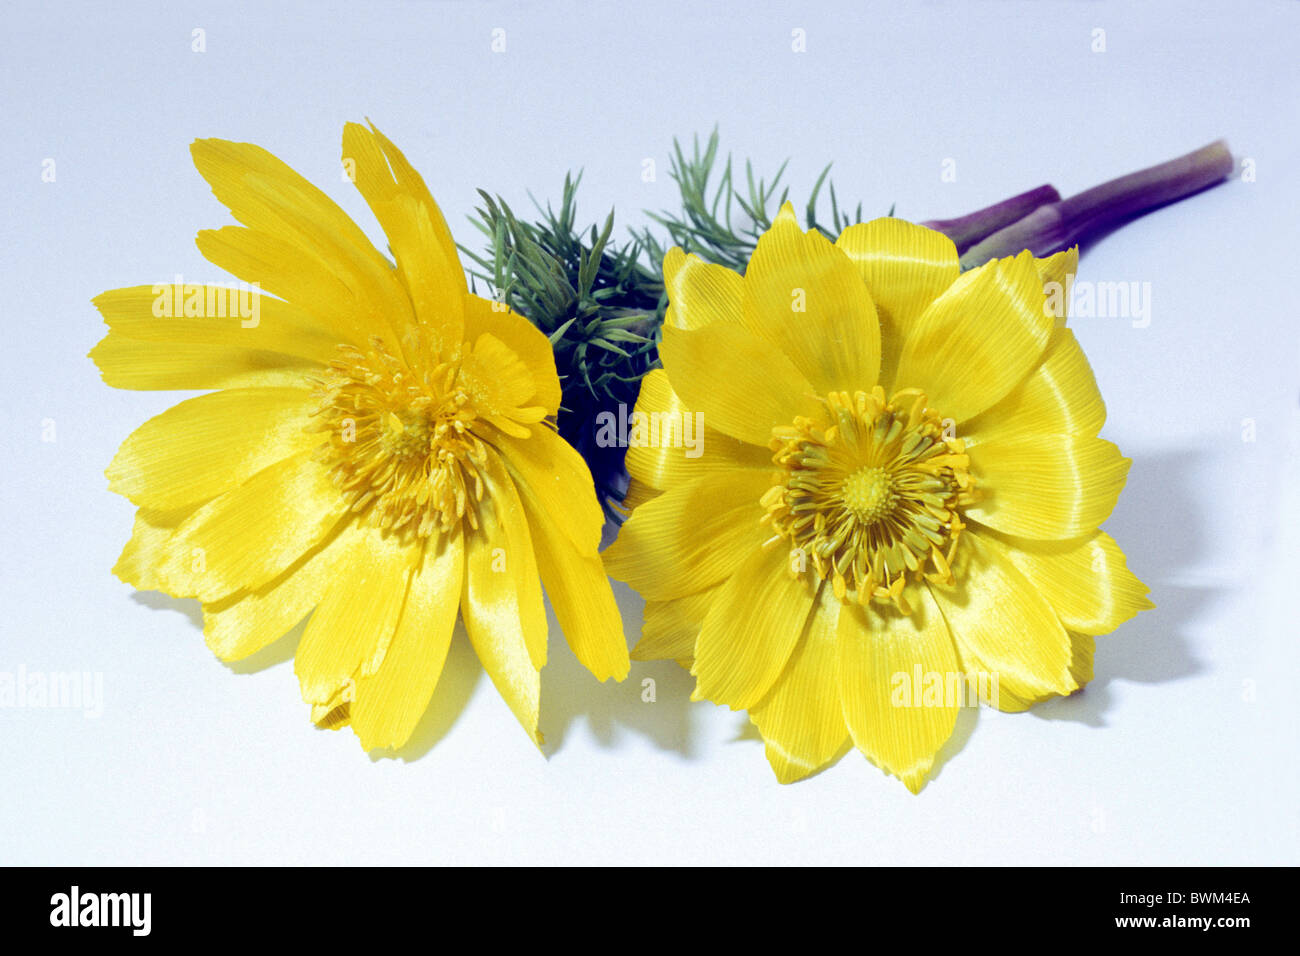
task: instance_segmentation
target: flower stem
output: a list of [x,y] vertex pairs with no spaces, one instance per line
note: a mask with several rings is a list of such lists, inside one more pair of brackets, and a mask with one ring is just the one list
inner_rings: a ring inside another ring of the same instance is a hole
[[1045,204],[1059,202],[1061,198],[1056,189],[1048,183],[964,216],[952,219],[927,221],[920,224],[944,233],[953,240],[959,254],[994,233],[1018,221]]
[[961,255],[961,266],[965,269],[1028,249],[1037,257],[1050,255],[1087,239],[1098,238],[1124,222],[1201,191],[1226,179],[1235,166],[1225,141],[1219,140],[1184,156],[1110,181],[1062,201],[1052,202],[1035,209],[1023,218],[989,235]]

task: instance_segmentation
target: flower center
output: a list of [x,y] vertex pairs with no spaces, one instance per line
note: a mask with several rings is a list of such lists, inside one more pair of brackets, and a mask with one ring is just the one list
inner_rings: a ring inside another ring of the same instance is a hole
[[964,523],[959,512],[976,498],[963,441],[946,435],[940,415],[926,407],[925,395],[914,389],[897,390],[889,399],[878,385],[872,392],[832,392],[824,398],[830,425],[800,417],[791,425],[773,429],[773,460],[780,470],[761,502],[766,510],[763,520],[775,533],[765,546],[788,540],[796,573],[814,572],[819,580],[830,579],[836,597],[866,605],[872,600],[891,604],[909,614],[906,587],[924,579],[946,584],[953,583],[952,564]]
[[478,417],[467,391],[459,382],[461,361],[433,362],[417,374],[375,337],[366,352],[345,344],[319,386],[318,429],[327,435],[318,457],[331,467],[332,476],[355,513],[367,512],[370,523],[393,531],[404,529],[422,537],[450,531],[463,519],[478,528],[475,506],[484,498],[484,484],[479,469],[484,465],[486,450],[472,430]]
[[869,524],[887,515],[896,503],[897,497],[893,491],[889,472],[884,467],[866,466],[855,471],[844,480],[841,490],[844,506],[862,523]]

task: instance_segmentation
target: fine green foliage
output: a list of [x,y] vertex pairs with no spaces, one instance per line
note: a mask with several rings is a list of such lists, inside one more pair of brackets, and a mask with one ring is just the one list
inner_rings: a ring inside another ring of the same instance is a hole
[[[646,214],[668,234],[666,244],[649,227],[635,234],[655,262],[662,262],[663,254],[674,245],[709,261],[743,273],[759,236],[771,226],[772,217],[788,199],[789,189],[781,184],[789,160],[784,161],[770,181],[756,177],[750,160],[745,161],[744,192],[738,186],[731,158],[728,154],[715,187],[709,185],[718,163],[719,134],[715,128],[702,152],[698,136],[694,140],[691,156],[687,156],[679,142],[675,140],[670,175],[679,187],[681,213],[668,210]],[[810,193],[805,209],[806,229],[817,229],[833,241],[845,227],[863,220],[861,202],[851,215],[840,207],[828,164],[821,172]],[[822,187],[829,190],[831,221],[824,225],[816,216]]]
[[475,223],[490,240],[484,256],[464,249],[478,268],[471,271],[490,286],[496,298],[532,322],[550,338],[561,374],[571,373],[567,386],[580,385],[595,397],[619,398],[634,393],[641,377],[655,362],[653,341],[663,313],[664,288],[658,270],[649,263],[639,242],[634,239],[617,248],[610,241],[615,216],[611,210],[602,227],[576,228],[576,194],[582,174],[565,177],[559,210],[538,204],[539,220],[532,223],[520,221],[503,199],[479,190],[484,204],[476,209]]
[[[742,192],[730,156],[721,163],[716,128],[703,148],[696,136],[690,155],[674,140],[670,174],[678,187],[681,211],[645,212],[655,225],[631,232],[622,244],[613,241],[614,211],[602,223],[578,226],[576,196],[582,173],[566,175],[558,208],[533,200],[538,218],[523,222],[502,198],[479,189],[482,202],[471,219],[487,240],[482,253],[461,246],[472,263],[471,278],[488,286],[487,293],[532,322],[551,339],[564,396],[557,424],[560,434],[584,455],[611,517],[626,487],[624,449],[604,447],[597,441],[599,416],[632,409],[644,374],[658,365],[657,344],[667,302],[660,268],[666,251],[675,245],[706,260],[743,273],[758,239],[787,198],[789,190],[781,184],[788,164],[783,163],[771,179],[756,177],[751,163],[746,160]],[[833,239],[847,226],[862,220],[861,203],[852,214],[841,209],[826,166],[808,196],[806,224]],[[824,186],[830,198],[830,221],[824,224],[817,219],[818,202]]]
[[658,268],[648,260],[640,243],[635,238],[618,247],[610,242],[615,218],[612,210],[602,226],[576,227],[576,193],[582,174],[565,178],[559,210],[535,202],[540,218],[532,223],[521,221],[503,200],[480,190],[482,201],[475,222],[489,240],[483,255],[461,247],[475,265],[471,276],[486,283],[494,296],[537,326],[551,341],[562,386],[562,401],[557,423],[559,433],[582,454],[592,472],[599,497],[611,517],[618,517],[611,504],[621,500],[626,486],[622,448],[603,446],[597,441],[596,425],[601,412],[617,413],[635,404],[642,376],[658,363],[656,343],[666,301]]

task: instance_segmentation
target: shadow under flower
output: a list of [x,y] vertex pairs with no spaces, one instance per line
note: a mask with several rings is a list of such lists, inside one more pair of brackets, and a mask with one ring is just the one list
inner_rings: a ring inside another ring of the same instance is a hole
[[[600,746],[615,746],[620,738],[619,727],[627,728],[651,740],[657,747],[691,757],[694,751],[691,696],[695,681],[688,671],[672,661],[632,662],[628,677],[621,683],[609,681],[599,684],[571,653],[552,615],[547,667],[543,671],[541,723],[546,740],[545,752],[549,758],[559,752],[574,720],[582,716]],[[621,584],[613,583],[624,613],[625,638],[635,629],[633,622],[640,620],[641,601]]]
[[201,604],[197,599],[188,599],[176,598],[159,591],[133,591],[130,598],[136,603],[153,610],[166,610],[175,612],[185,615],[201,634],[203,629],[203,617]]
[[[395,750],[375,750],[370,755],[372,761],[390,758],[413,760],[423,756],[445,737],[462,714],[482,674],[482,669],[459,621],[444,668],[432,700],[406,745]],[[258,673],[278,665],[292,662],[310,614],[289,631],[259,651],[241,660],[221,662],[232,673],[243,675]],[[132,600],[153,610],[174,611],[185,615],[201,636],[203,629],[203,617],[201,603],[194,599],[179,599],[157,591],[133,592]],[[306,717],[307,705],[298,700]]]
[[1196,514],[1186,482],[1195,471],[1193,451],[1179,451],[1135,458],[1117,508],[1105,527],[1125,552],[1129,568],[1151,588],[1150,598],[1157,607],[1139,614],[1112,634],[1097,638],[1094,681],[1068,698],[1058,698],[1031,708],[1030,713],[1047,720],[1071,720],[1098,727],[1107,726],[1103,715],[1112,701],[1111,684],[1117,679],[1152,684],[1175,680],[1196,674],[1203,668],[1190,649],[1184,632],[1213,594],[1212,588],[1189,588],[1171,583],[1196,560],[1206,543],[1195,519]]

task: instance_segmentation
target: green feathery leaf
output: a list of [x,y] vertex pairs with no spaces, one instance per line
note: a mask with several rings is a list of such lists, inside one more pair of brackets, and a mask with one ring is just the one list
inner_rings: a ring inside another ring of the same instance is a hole
[[[612,242],[615,219],[612,209],[602,224],[578,229],[576,196],[582,173],[566,175],[557,209],[530,196],[538,218],[522,222],[503,199],[480,189],[482,204],[471,219],[487,240],[483,253],[460,247],[471,262],[471,281],[485,283],[493,296],[537,326],[551,341],[562,386],[562,403],[557,425],[561,434],[585,456],[609,515],[618,516],[612,505],[621,499],[628,479],[622,465],[625,449],[601,447],[597,416],[625,414],[634,405],[642,377],[658,364],[657,345],[667,302],[661,270],[664,255],[672,245],[743,274],[759,237],[790,194],[783,182],[788,160],[768,179],[756,175],[752,163],[745,161],[743,193],[738,187],[730,155],[721,163],[716,127],[703,147],[695,136],[690,155],[674,139],[670,175],[678,188],[681,211],[645,212],[655,226],[634,230],[622,245]],[[817,229],[833,241],[845,227],[863,220],[861,203],[851,215],[840,209],[828,163],[810,191],[805,211],[806,228]],[[816,216],[823,187],[830,197],[830,222],[824,226]]]

